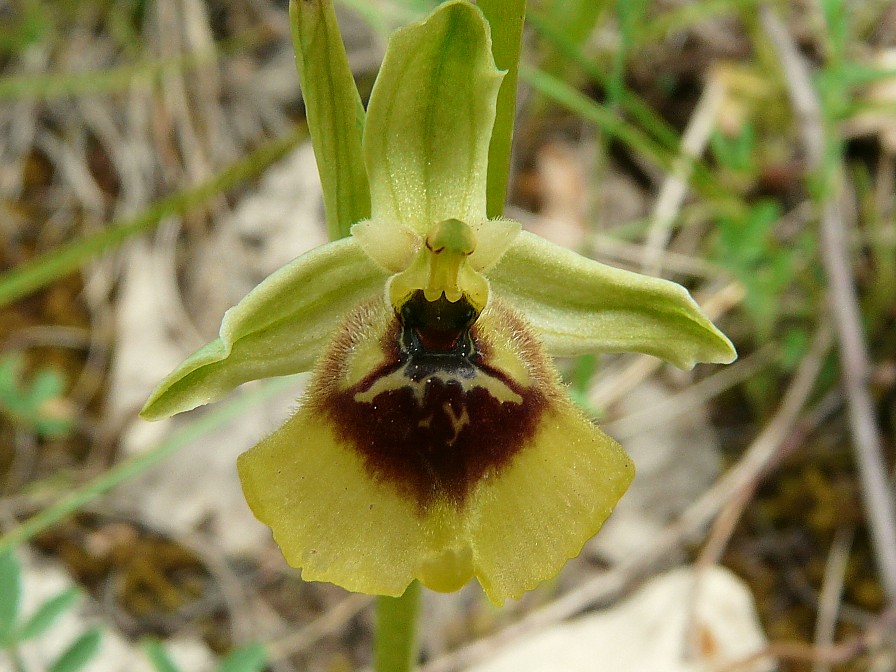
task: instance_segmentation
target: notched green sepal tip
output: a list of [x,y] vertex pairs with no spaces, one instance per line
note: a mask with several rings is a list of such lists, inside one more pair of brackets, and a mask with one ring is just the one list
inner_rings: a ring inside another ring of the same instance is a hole
[[204,389],[198,381],[203,376],[200,374],[193,376],[198,371],[206,370],[227,359],[227,349],[220,337],[202,347],[185,360],[158,384],[144,405],[139,414],[142,419],[150,421],[159,420],[181,412],[190,410],[213,400],[215,396]]
[[589,259],[523,231],[488,276],[495,293],[522,313],[537,331],[551,354],[555,356],[573,356],[595,352],[638,352],[659,357],[683,369],[690,369],[698,362],[729,363],[737,357],[731,342],[706,316],[687,291],[676,283],[616,268]]

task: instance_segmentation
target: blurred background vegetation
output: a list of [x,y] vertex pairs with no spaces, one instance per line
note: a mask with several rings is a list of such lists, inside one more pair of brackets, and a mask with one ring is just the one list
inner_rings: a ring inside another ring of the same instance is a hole
[[[576,398],[613,432],[627,433],[621,399],[649,378],[668,391],[656,413],[666,419],[705,411],[719,440],[721,465],[746,475],[705,501],[711,512],[690,530],[687,515],[666,521],[685,560],[724,564],[748,583],[770,642],[803,642],[805,647],[780,651],[780,670],[894,670],[880,626],[892,622],[896,569],[872,536],[892,522],[896,410],[896,4],[879,0],[529,0],[508,215],[552,239],[601,260],[685,283],[736,344],[741,360],[730,368],[703,367],[686,374],[637,357],[589,358],[564,364]],[[165,649],[187,632],[202,641],[227,670],[353,670],[369,663],[369,602],[327,586],[302,585],[269,547],[237,554],[221,549],[206,528],[178,536],[101,495],[141,476],[165,456],[161,470],[177,468],[180,448],[244,412],[235,406],[153,438],[156,446],[132,452],[121,447],[154,374],[134,392],[112,374],[131,331],[122,316],[132,311],[178,329],[173,339],[186,352],[213,336],[222,312],[275,265],[304,250],[283,249],[252,266],[273,244],[249,222],[235,228],[240,256],[225,244],[235,213],[271,169],[304,142],[303,108],[294,68],[285,2],[266,0],[1,0],[0,5],[0,529],[19,560],[4,559],[5,597],[18,585],[22,554],[61,566],[87,605],[127,643],[139,643],[156,670],[176,669]],[[342,0],[337,4],[349,56],[363,99],[370,91],[389,32],[437,4],[420,0]],[[474,598],[461,605],[427,655],[434,660],[477,636],[493,634],[576,585],[577,573],[498,614]],[[125,278],[137,262],[128,250],[153,249],[150,277],[176,293],[176,315],[154,315],[154,304],[126,304]],[[30,629],[24,614],[0,612],[0,642],[13,661],[22,636],[46,631],[79,600],[65,588]],[[669,564],[659,552],[625,575],[629,585]],[[208,269],[242,263],[249,269],[239,282]],[[605,559],[580,559],[582,577],[608,570]],[[86,624],[72,641],[90,654],[96,637]],[[857,466],[870,454],[883,492]],[[82,668],[76,651],[57,658],[62,671]],[[319,243],[324,230],[316,195],[317,231],[299,234]],[[244,622],[254,608],[269,615],[252,625]],[[820,613],[834,609],[831,625],[819,628]],[[279,225],[290,226],[288,198]],[[867,399],[866,414],[855,411],[856,399]]]

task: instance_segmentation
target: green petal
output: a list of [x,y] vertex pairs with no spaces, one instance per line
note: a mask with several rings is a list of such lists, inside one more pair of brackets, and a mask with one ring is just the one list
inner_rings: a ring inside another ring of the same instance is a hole
[[494,293],[522,313],[539,334],[551,355],[570,356],[593,352],[639,352],[659,357],[683,369],[690,369],[697,362],[729,363],[737,357],[730,340],[716,328],[685,289],[676,283],[615,268],[593,261],[527,232],[522,232],[488,276]]
[[474,226],[486,217],[486,181],[489,143],[495,116],[496,99],[502,76],[493,61],[489,32],[480,10],[469,2],[445,3],[424,21],[397,31],[390,39],[388,49],[370,99],[363,142],[364,157],[371,189],[372,220],[407,224],[423,236],[438,221],[455,218]]
[[224,316],[219,337],[193,354],[159,384],[140,413],[146,419],[158,419],[220,399],[242,383],[261,378],[293,374],[310,369],[320,352],[348,311],[360,303],[383,294],[387,276],[360,248],[355,240],[347,238],[322,246],[297,258],[268,277]]

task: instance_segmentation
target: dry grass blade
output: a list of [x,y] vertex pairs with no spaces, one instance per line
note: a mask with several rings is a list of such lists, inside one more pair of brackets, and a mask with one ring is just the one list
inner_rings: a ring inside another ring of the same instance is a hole
[[672,225],[680,210],[688,189],[688,183],[694,160],[702,154],[716,125],[717,118],[726,94],[725,86],[720,77],[709,76],[703,93],[682,139],[681,154],[676,160],[672,170],[663,183],[652,214],[652,219],[642,263],[642,271],[650,275],[659,275],[662,269],[661,255],[669,240]]
[[[819,600],[819,606],[815,632],[815,643],[817,647],[823,648],[832,646],[837,622],[837,617],[842,597],[850,550],[853,542],[854,532],[852,528],[843,527],[838,530],[826,563],[824,579]],[[817,661],[813,666],[813,672],[831,672],[831,666],[825,661]]]
[[293,633],[284,636],[267,644],[268,649],[272,660],[281,660],[305,651],[323,638],[340,630],[349,621],[373,603],[373,598],[367,595],[359,594],[352,594],[328,610],[317,619]]
[[[821,209],[821,233],[822,259],[829,284],[829,299],[837,331],[843,380],[847,398],[850,423],[872,540],[884,590],[890,600],[896,599],[896,503],[887,476],[882,447],[867,382],[870,369],[867,348],[864,339],[857,295],[852,277],[839,196],[835,193],[826,193]],[[770,8],[764,6],[761,11],[762,24],[777,50],[785,74],[789,93],[799,120],[810,169],[822,173],[825,153],[825,136],[821,104],[813,88],[808,69],[791,36]]]

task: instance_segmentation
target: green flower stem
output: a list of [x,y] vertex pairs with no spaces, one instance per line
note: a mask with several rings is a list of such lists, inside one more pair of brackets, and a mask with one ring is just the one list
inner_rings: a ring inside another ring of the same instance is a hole
[[489,148],[487,183],[487,214],[490,219],[502,215],[507,194],[516,104],[516,94],[523,25],[526,11],[526,0],[480,0],[478,4],[491,27],[492,49],[497,68],[507,71],[498,94],[496,117]]
[[377,597],[377,608],[376,633],[374,656],[374,672],[409,672],[415,668],[418,655],[418,647],[417,626],[420,607],[421,588],[418,582],[414,581],[401,597]]
[[295,385],[295,377],[288,376],[267,381],[256,389],[239,396],[215,410],[201,416],[193,422],[172,434],[169,438],[147,452],[124,461],[94,479],[75,489],[54,504],[44,509],[7,533],[0,537],[0,554],[30,539],[119,485],[137,476],[201,437],[221,427],[250,408],[270,398],[277,393]]
[[223,192],[257,175],[278,160],[307,137],[307,128],[303,125],[290,135],[273,141],[234,163],[202,184],[161,199],[136,216],[110,223],[101,231],[50,251],[46,254],[0,275],[0,306],[6,305],[78,269],[91,258],[118,245],[133,236],[150,230],[166,217],[184,214],[205,203],[213,196]]

